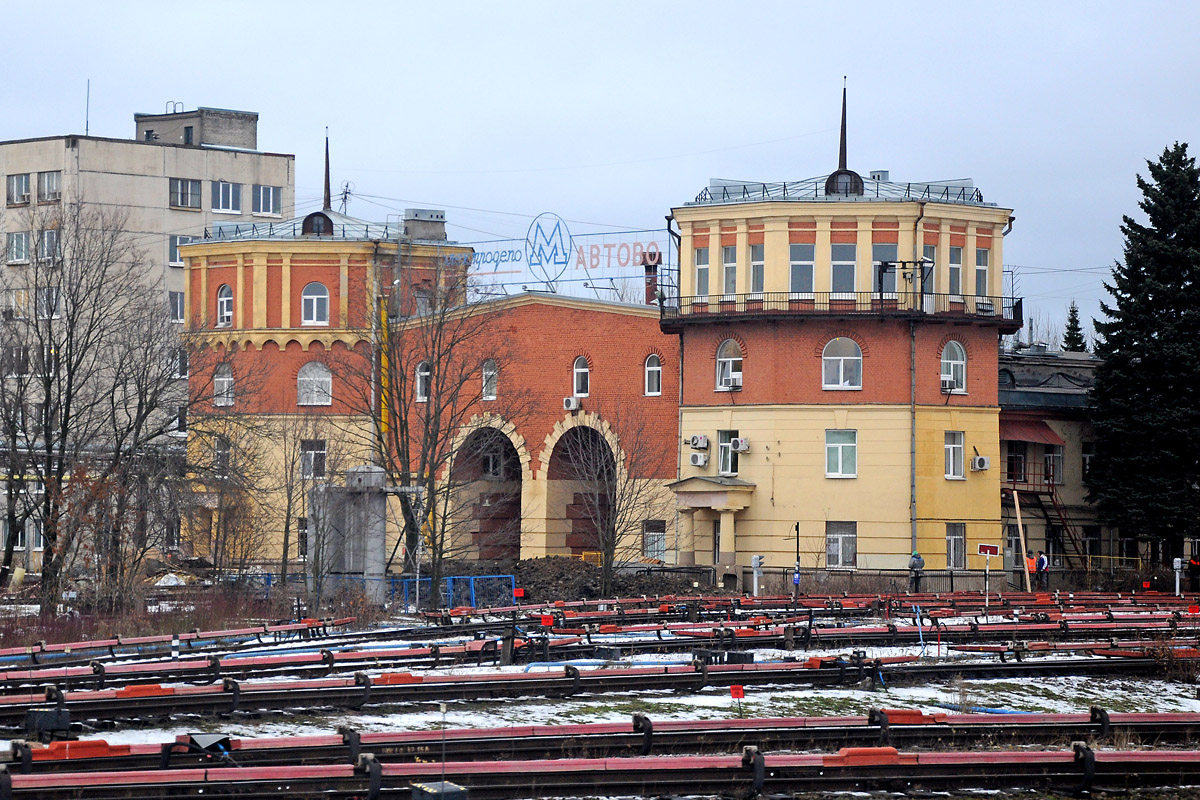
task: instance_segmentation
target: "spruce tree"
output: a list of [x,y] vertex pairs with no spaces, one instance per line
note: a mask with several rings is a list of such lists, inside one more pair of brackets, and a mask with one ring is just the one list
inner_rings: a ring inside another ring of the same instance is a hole
[[1072,301],[1069,307],[1065,331],[1063,338],[1063,350],[1067,352],[1085,352],[1087,348],[1079,317],[1078,305]]
[[1093,424],[1096,435],[1095,452],[1087,477],[1090,495],[1104,521],[1117,525],[1123,535],[1160,539],[1168,546],[1166,556],[1182,556],[1184,540],[1200,535],[1200,171],[1182,143],[1166,148],[1157,162],[1148,162],[1149,179],[1136,178],[1143,197],[1139,204],[1147,219],[1145,226],[1128,216],[1123,217],[1124,260],[1114,265],[1111,284],[1105,283],[1113,302],[1100,304],[1105,319],[1096,321],[1096,355],[1102,359],[1091,395]]

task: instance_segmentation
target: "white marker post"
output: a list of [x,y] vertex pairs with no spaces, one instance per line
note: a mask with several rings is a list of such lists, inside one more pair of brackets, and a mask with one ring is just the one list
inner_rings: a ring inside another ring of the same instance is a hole
[[1000,555],[1000,549],[998,545],[984,544],[978,544],[978,553],[985,556],[985,616],[987,616],[990,597],[990,557]]

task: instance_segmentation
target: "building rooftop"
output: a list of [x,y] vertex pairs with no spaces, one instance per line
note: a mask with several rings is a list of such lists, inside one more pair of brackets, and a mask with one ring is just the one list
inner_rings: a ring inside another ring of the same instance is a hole
[[[287,240],[292,239],[346,241],[400,241],[428,243],[434,245],[459,246],[458,243],[441,239],[418,239],[407,235],[404,221],[386,223],[370,222],[331,210],[324,210],[288,220],[268,223],[224,222],[215,223],[212,228],[205,231],[204,240],[211,241]],[[305,222],[315,214],[323,214],[332,225],[329,233],[306,233]]]
[[997,207],[996,203],[987,203],[970,178],[928,182],[893,182],[884,178],[862,178],[863,193],[827,193],[830,175],[805,179],[787,182],[761,182],[723,179],[712,179],[709,186],[701,191],[687,206],[694,206],[773,201],[804,202],[873,202],[886,201],[909,202],[933,202],[988,207]]

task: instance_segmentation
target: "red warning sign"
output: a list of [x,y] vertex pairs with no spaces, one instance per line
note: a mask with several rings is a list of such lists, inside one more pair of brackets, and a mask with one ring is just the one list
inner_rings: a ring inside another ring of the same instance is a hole
[[552,627],[554,623],[554,619],[552,615],[541,615],[541,625],[545,627]]
[[731,697],[739,700],[744,698],[744,687],[741,685],[733,685],[730,687]]
[[525,591],[523,587],[514,588],[513,594],[515,598],[523,598],[525,595]]
[[1151,582],[1145,580],[1142,584],[1142,588],[1145,589],[1150,589],[1151,587]]

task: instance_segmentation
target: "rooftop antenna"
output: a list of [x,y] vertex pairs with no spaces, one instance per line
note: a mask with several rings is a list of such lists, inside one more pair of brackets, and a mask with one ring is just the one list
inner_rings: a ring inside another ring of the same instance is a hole
[[844,76],[843,97],[841,116],[840,141],[839,152],[839,170],[847,170],[847,138],[846,134],[847,122],[847,99],[846,76]]
[[323,211],[327,212],[332,210],[331,197],[330,172],[329,140],[328,129],[326,125],[325,134],[325,150]]
[[85,136],[89,135],[90,127],[90,78],[89,78],[86,85],[85,108]]

